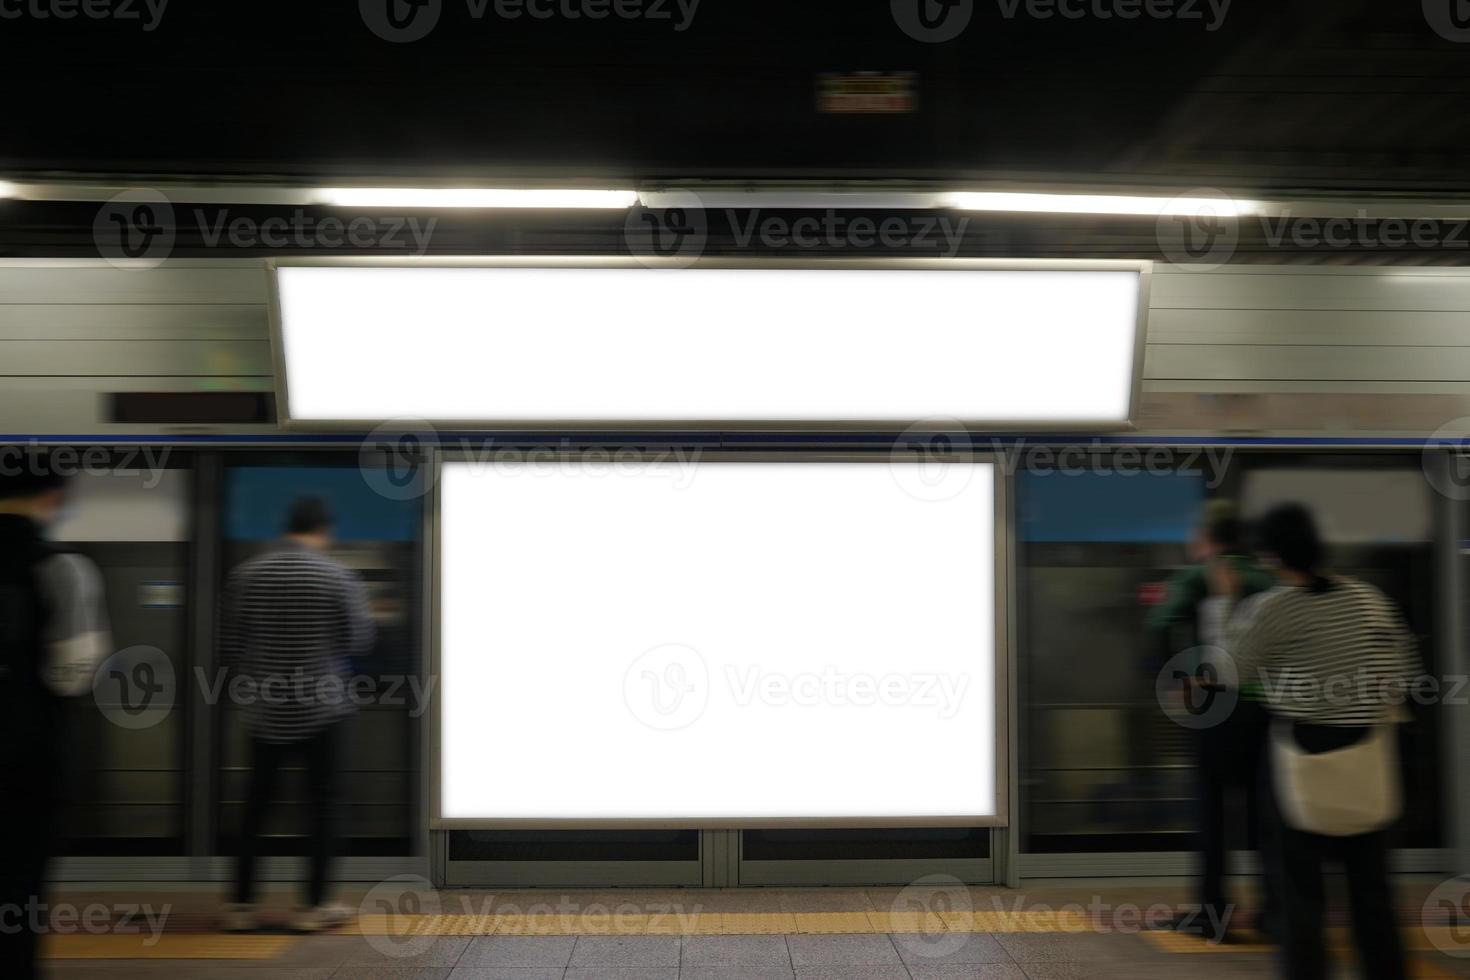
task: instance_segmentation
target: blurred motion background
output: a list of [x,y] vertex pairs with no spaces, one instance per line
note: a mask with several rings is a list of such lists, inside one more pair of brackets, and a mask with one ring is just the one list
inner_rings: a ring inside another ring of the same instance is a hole
[[[1152,607],[1163,600],[1165,572],[1192,564],[1185,551],[1209,497],[1238,500],[1247,519],[1284,500],[1310,501],[1322,523],[1333,569],[1375,584],[1399,606],[1432,675],[1455,672],[1454,640],[1437,630],[1442,604],[1458,601],[1437,583],[1436,567],[1459,559],[1457,545],[1436,529],[1445,516],[1415,457],[1270,452],[1226,452],[1197,469],[1181,458],[1174,472],[1064,474],[1031,469],[1020,476],[1019,530],[1022,543],[1023,853],[1043,856],[1028,865],[1063,870],[1091,860],[1098,867],[1158,868],[1166,853],[1190,850],[1195,822],[1195,756],[1189,732],[1161,712],[1154,684],[1165,657],[1193,645],[1182,626],[1163,652],[1155,648],[1144,623]],[[1446,797],[1442,712],[1462,708],[1420,704],[1400,746],[1407,776],[1406,797],[1416,801],[1395,830],[1403,867],[1427,869],[1448,842],[1441,816]],[[1243,797],[1229,826],[1239,832],[1233,848],[1245,852],[1256,844]]]

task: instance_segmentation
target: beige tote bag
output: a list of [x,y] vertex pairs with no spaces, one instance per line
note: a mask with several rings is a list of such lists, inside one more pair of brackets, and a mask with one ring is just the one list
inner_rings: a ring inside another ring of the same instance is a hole
[[1278,717],[1272,724],[1271,745],[1274,790],[1286,824],[1300,831],[1339,837],[1369,833],[1389,826],[1401,815],[1403,802],[1398,759],[1396,724],[1387,722],[1376,725],[1364,739],[1342,749],[1312,755],[1302,750],[1294,738],[1290,721]]

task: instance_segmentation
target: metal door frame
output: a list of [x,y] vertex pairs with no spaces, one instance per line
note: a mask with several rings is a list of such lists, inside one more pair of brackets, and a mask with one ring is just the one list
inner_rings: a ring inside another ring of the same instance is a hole
[[[1446,672],[1470,670],[1470,655],[1465,640],[1465,614],[1460,597],[1464,584],[1460,561],[1460,540],[1466,529],[1465,501],[1453,499],[1430,486],[1431,545],[1437,590],[1434,629]],[[1004,883],[1017,888],[1023,879],[1078,878],[1190,877],[1198,874],[1198,854],[1188,851],[1019,853],[1019,833],[1013,834],[1010,856],[1015,863]],[[1470,874],[1470,771],[1451,765],[1443,773],[1445,837],[1442,848],[1398,848],[1389,855],[1391,872],[1405,874]],[[1362,444],[1328,448],[1304,438],[1301,444],[1266,448],[1243,441],[1239,447],[1248,452],[1289,452],[1349,459],[1354,454],[1407,455],[1402,449],[1366,439]],[[1440,705],[1444,712],[1443,759],[1465,758],[1470,751],[1470,706]],[[1228,875],[1259,875],[1262,871],[1257,851],[1231,851],[1226,855]],[[1426,474],[1446,472],[1454,453],[1425,447],[1420,451]],[[1228,438],[1185,438],[1154,443],[1176,449],[1198,446],[1234,445]],[[1020,583],[1019,555],[1013,551],[1011,565]],[[1242,471],[1235,462],[1228,477],[1238,483]],[[1138,443],[1148,445],[1149,437],[1141,436]]]
[[[214,737],[215,712],[192,683],[175,709],[186,711],[184,759],[184,854],[128,857],[57,855],[48,870],[48,880],[63,882],[229,882],[234,874],[233,856],[216,853],[212,791],[218,776],[216,765],[219,748]],[[167,438],[122,443],[42,437],[36,444],[100,446],[112,452],[156,443],[188,453],[193,476],[188,507],[192,535],[189,550],[186,635],[191,646],[187,669],[211,671],[215,664],[215,626],[221,579],[219,567],[222,541],[219,494],[225,465],[232,453],[278,450],[339,455],[345,451],[341,445],[283,442],[267,439],[227,443],[183,443]],[[428,877],[432,868],[426,822],[416,818],[415,854],[398,856],[345,856],[334,861],[333,880],[375,882],[403,873]],[[307,880],[310,861],[296,856],[262,856],[256,875],[261,882],[291,882]],[[420,659],[421,680],[427,681],[426,657]]]

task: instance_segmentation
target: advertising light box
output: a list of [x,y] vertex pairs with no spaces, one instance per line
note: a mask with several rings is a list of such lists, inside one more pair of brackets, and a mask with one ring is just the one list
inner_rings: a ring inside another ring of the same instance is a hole
[[439,481],[438,752],[433,814],[435,827],[558,826],[986,825],[1003,822],[997,626],[997,484],[994,464],[974,461],[929,464],[806,457],[776,462],[701,457],[692,451],[630,458],[447,459]]
[[860,262],[837,260],[806,266],[711,261],[688,268],[647,268],[630,260],[537,258],[375,265],[274,263],[273,329],[278,408],[287,424],[306,426],[425,422],[473,427],[735,427],[964,425],[1112,428],[1128,424],[1140,376],[1146,272],[1136,263],[1043,263],[1045,268],[1005,268],[980,260]]

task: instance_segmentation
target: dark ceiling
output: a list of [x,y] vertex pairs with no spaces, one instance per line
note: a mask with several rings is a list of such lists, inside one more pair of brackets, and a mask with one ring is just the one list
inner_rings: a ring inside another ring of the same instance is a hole
[[[985,180],[1232,192],[1236,196],[1376,198],[1398,195],[1449,203],[1470,202],[1470,20],[1463,0],[455,0],[0,0],[0,78],[9,97],[0,124],[0,179],[92,178],[97,183],[168,190],[162,219],[174,257],[348,251],[317,240],[278,247],[216,235],[225,222],[303,213],[309,222],[354,215],[341,209],[232,203],[195,207],[183,185],[248,182],[324,184],[399,180],[497,185],[577,181],[645,187],[664,181],[884,181],[980,186]],[[1150,218],[984,214],[969,216],[952,240],[855,250],[851,242],[819,243],[809,253],[1179,258],[1165,230]],[[437,223],[424,251],[449,253],[625,253],[630,247],[622,212],[438,212],[404,216]],[[1435,226],[1426,245],[1383,245],[1375,227],[1331,248],[1244,221],[1232,234],[1229,261],[1464,264],[1470,238],[1464,222]],[[67,202],[0,200],[0,255],[106,255],[114,216],[99,199]],[[913,112],[841,115],[818,110],[822,78],[871,72],[910,80]],[[710,211],[703,251],[747,255],[767,246],[741,241],[750,213]],[[392,23],[425,36],[395,43]],[[369,251],[405,250],[376,241]]]
[[[1166,0],[1147,0],[1172,16],[1099,17],[1145,0],[1063,0],[1080,18],[1030,16],[1056,0],[951,0],[971,21],[954,40],[931,43],[910,38],[898,23],[921,2],[937,17],[939,0],[697,0],[619,0],[667,17],[506,19],[475,0],[413,0],[440,16],[427,37],[403,44],[384,41],[367,24],[391,11],[406,20],[416,10],[403,0],[171,0],[157,17],[146,0],[84,0],[99,10],[124,4],[137,19],[46,16],[83,0],[0,0],[0,78],[9,97],[0,130],[0,175],[29,176],[51,172],[339,178],[372,176],[722,178],[916,178],[1056,174],[1194,186],[1453,192],[1464,189],[1470,152],[1470,35],[1452,19],[1462,0],[1233,0]],[[833,115],[816,111],[821,72],[916,72],[917,112],[891,115]],[[612,4],[616,0],[539,0],[563,5]]]

